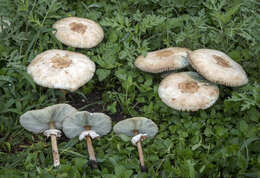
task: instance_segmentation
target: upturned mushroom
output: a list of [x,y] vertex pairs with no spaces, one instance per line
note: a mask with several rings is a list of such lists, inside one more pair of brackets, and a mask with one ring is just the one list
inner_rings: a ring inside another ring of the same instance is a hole
[[219,91],[218,86],[214,84],[207,81],[201,77],[198,73],[194,72],[181,72],[179,73],[173,73],[164,78],[159,85],[158,92],[159,96],[164,103],[170,107],[177,110],[188,111],[196,111],[200,109],[205,109],[211,107],[215,103],[219,96]]
[[147,137],[151,137],[150,138],[154,137],[157,133],[158,132],[158,128],[156,124],[151,120],[144,117],[135,117],[127,119],[126,119],[119,122],[113,127],[114,132],[118,135],[122,134],[125,135],[132,137],[131,141],[133,145],[137,146],[139,157],[139,159],[142,173],[143,172],[147,172],[148,169],[146,168],[144,163],[144,159],[141,142]]
[[29,111],[23,114],[20,118],[20,124],[27,130],[36,134],[41,133],[48,137],[51,137],[52,150],[53,156],[53,163],[54,167],[56,167],[60,165],[60,161],[58,149],[57,142],[56,138],[61,136],[61,131],[57,129],[62,129],[62,126],[64,119],[72,114],[77,111],[75,108],[67,104],[58,104],[56,105],[50,106],[42,109]]
[[154,73],[158,73],[166,71],[173,70],[181,69],[189,65],[189,63],[187,57],[188,53],[191,52],[189,49],[177,47],[169,47],[171,48],[167,48],[155,51],[149,52],[148,51],[147,56],[142,56],[142,55],[138,57],[137,58],[134,63],[136,67],[143,71],[148,72]]
[[31,75],[34,81],[39,85],[50,88],[54,88],[66,90],[73,92],[86,83],[93,77],[95,70],[95,63],[88,58],[88,57],[84,55],[79,53],[62,50],[52,49],[53,50],[48,50],[36,56],[31,62],[27,68],[27,72]]
[[248,79],[246,74],[242,67],[223,52],[211,49],[199,49],[189,53],[189,54],[188,58],[191,65],[195,70],[208,80],[212,82],[224,85],[233,87],[240,86],[244,85],[248,83]]
[[65,119],[64,123],[63,124],[63,131],[65,135],[69,138],[73,138],[77,136],[79,136],[79,140],[81,140],[85,139],[87,143],[89,156],[89,163],[88,161],[89,166],[93,169],[98,167],[98,166],[94,151],[92,144],[92,139],[98,138],[105,135],[109,133],[112,127],[112,122],[110,117],[102,113],[90,113],[86,111],[82,111],[76,113]]
[[90,48],[94,47],[100,43],[103,39],[104,38],[104,34],[103,30],[101,26],[95,22],[89,19],[84,18],[72,17],[68,17],[60,20],[56,22],[53,26],[54,29],[56,29],[55,35],[57,39],[63,43],[64,44],[72,47],[81,48]]

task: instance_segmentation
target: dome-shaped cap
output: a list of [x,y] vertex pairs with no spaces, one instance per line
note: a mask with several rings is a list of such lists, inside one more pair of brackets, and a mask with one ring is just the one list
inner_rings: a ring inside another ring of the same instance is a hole
[[63,131],[65,135],[69,138],[72,138],[79,135],[84,131],[87,130],[84,128],[89,127],[89,129],[94,131],[101,136],[105,135],[109,133],[112,127],[112,122],[110,117],[103,113],[90,113],[86,111],[82,111],[71,115],[70,117],[66,118],[63,124]]
[[148,72],[154,73],[158,73],[170,70],[175,70],[183,68],[189,65],[189,63],[187,57],[188,53],[191,52],[189,49],[176,47],[169,47],[171,48],[167,48],[147,53],[147,56],[140,56],[136,59],[134,63],[136,67],[143,71]]
[[74,17],[68,17],[60,20],[56,22],[53,26],[57,31],[55,33],[56,38],[60,41],[66,45],[78,48],[90,48],[94,47],[102,41],[104,37],[104,33],[102,27],[98,24],[90,19]]
[[220,51],[209,49],[199,49],[194,51],[189,54],[188,58],[192,67],[204,77],[208,80],[217,83],[222,84],[228,86],[239,86],[244,85],[248,83],[248,79],[246,74],[242,67],[228,56],[224,53]]
[[143,134],[147,134],[148,137],[152,137],[155,136],[158,131],[158,128],[156,124],[151,120],[144,117],[134,117],[132,118],[126,119],[119,122],[113,127],[114,132],[119,135],[122,134],[129,136],[133,136],[136,134],[133,132],[137,131],[139,133]]
[[195,111],[201,109],[205,109],[211,106],[215,103],[218,98],[219,94],[219,90],[217,85],[210,83],[202,78],[198,73],[194,72],[182,72],[180,73],[174,73],[169,75],[161,81],[158,90],[159,96],[164,103],[170,107],[178,110],[191,111]]
[[32,61],[28,67],[27,71],[32,77],[35,82],[39,85],[50,88],[56,88],[69,90],[72,92],[76,90],[80,87],[86,83],[93,77],[95,70],[95,63],[91,61],[88,57],[82,54],[63,50],[58,50],[54,49],[52,50],[48,50],[36,56]]
[[48,129],[49,129],[49,123],[53,121],[55,128],[59,129],[62,128],[62,124],[64,119],[72,114],[77,111],[75,108],[67,104],[55,104],[57,105],[50,106],[42,109],[36,110],[28,111],[21,116],[20,119],[20,124],[27,130],[37,134],[37,133],[41,133]]

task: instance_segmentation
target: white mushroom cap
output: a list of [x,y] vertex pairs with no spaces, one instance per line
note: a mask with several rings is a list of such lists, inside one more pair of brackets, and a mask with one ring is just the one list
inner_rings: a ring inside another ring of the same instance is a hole
[[151,120],[144,117],[134,117],[132,118],[126,119],[119,122],[113,127],[114,132],[118,135],[123,134],[129,136],[135,136],[134,131],[136,131],[139,133],[143,134],[147,134],[148,137],[154,137],[158,131],[158,128],[156,124]]
[[248,83],[248,79],[246,74],[242,67],[228,56],[224,53],[220,51],[209,49],[199,49],[190,53],[188,57],[190,63],[195,70],[208,80],[217,83],[222,84],[228,86],[239,86],[244,85]]
[[95,63],[91,61],[88,57],[84,55],[79,53],[62,50],[52,49],[54,50],[48,50],[36,56],[32,61],[28,67],[27,71],[32,77],[35,82],[39,85],[50,88],[56,88],[69,90],[72,92],[76,90],[82,86],[86,83],[93,77],[95,70]]
[[189,63],[187,57],[188,53],[191,52],[189,49],[177,47],[169,47],[171,48],[167,48],[147,53],[147,56],[140,56],[136,59],[134,63],[136,67],[143,71],[154,73],[158,73],[170,70],[175,70],[183,68],[189,65]]
[[29,111],[23,114],[20,118],[20,124],[27,130],[37,134],[37,133],[41,133],[49,129],[49,123],[53,121],[55,128],[59,129],[62,128],[62,124],[64,119],[75,112],[77,112],[77,110],[73,107],[67,104],[55,104],[57,105],[50,106],[42,109]]
[[182,72],[180,73],[174,73],[169,75],[161,81],[158,90],[159,96],[164,103],[170,107],[178,110],[191,111],[195,111],[201,109],[205,109],[211,106],[215,103],[218,98],[219,94],[219,90],[217,85],[210,83],[202,78],[198,73],[194,72]]
[[91,128],[89,129],[94,131],[101,136],[105,135],[109,133],[112,127],[112,122],[110,117],[105,114],[101,113],[90,113],[86,111],[80,111],[82,112],[78,112],[65,119],[65,120],[63,124],[63,131],[65,135],[69,138],[72,138],[79,135],[84,131],[86,130],[85,127],[89,127]]
[[94,47],[102,41],[104,37],[104,33],[102,27],[98,24],[90,19],[74,17],[68,17],[60,20],[56,22],[53,26],[57,31],[55,33],[56,38],[60,41],[66,45],[79,48],[90,48]]

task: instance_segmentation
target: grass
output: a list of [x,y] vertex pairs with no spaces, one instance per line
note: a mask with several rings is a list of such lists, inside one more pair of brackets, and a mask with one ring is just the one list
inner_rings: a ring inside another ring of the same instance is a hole
[[[22,0],[0,0],[0,26],[4,28],[0,35],[0,177],[56,177],[60,178],[71,177],[139,177],[236,177],[260,177],[260,81],[259,77],[260,69],[260,61],[259,2],[255,0],[209,0],[205,1],[181,0],[153,0],[149,1],[141,0],[120,1],[116,0],[104,1],[95,1]],[[58,140],[62,166],[53,170],[50,141],[42,135],[33,135],[22,128],[19,123],[19,117],[28,110],[42,108],[59,102],[60,91],[37,86],[26,72],[26,67],[37,54],[53,48],[80,52],[90,57],[96,64],[97,70],[93,79],[76,93],[66,98],[68,103],[72,103],[74,96],[81,99],[87,99],[95,90],[103,101],[94,101],[78,107],[88,110],[98,109],[112,116],[119,113],[125,118],[132,116],[143,116],[151,119],[159,125],[160,131],[154,139],[144,141],[143,147],[146,165],[149,169],[148,173],[141,173],[139,169],[137,149],[130,143],[129,138],[118,138],[113,132],[93,143],[100,168],[92,171],[86,164],[88,157],[86,142],[80,142],[76,139],[70,140],[64,137]],[[157,93],[158,85],[161,80],[161,76],[142,72],[133,66],[133,62],[136,57],[149,51],[163,48],[176,45],[194,50],[200,48],[211,48],[223,51],[243,66],[249,77],[249,84],[240,88],[232,88],[220,86],[220,97],[215,105],[205,111],[193,112],[179,112],[171,109],[162,103]],[[105,38],[101,44],[94,48],[87,50],[68,47],[57,41],[52,33],[52,25],[55,21],[68,16],[84,17],[97,21],[104,28]],[[3,20],[10,20],[10,26]]]

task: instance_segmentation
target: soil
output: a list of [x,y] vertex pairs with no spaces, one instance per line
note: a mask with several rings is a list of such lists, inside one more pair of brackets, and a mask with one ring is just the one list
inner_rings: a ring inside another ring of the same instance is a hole
[[86,98],[76,93],[70,93],[66,96],[66,100],[69,101],[69,104],[78,109],[82,108],[82,110],[92,112],[101,112],[106,114],[111,117],[112,121],[117,122],[126,118],[127,116],[123,114],[119,106],[117,106],[117,113],[113,114],[112,114],[106,110],[107,106],[107,104],[103,102],[102,97],[102,95],[104,91],[100,90],[95,90],[90,93],[91,94],[85,95]]

